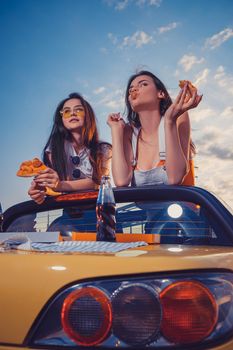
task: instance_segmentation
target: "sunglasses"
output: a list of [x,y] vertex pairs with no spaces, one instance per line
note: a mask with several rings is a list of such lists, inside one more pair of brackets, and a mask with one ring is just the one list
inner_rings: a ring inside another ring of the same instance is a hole
[[[74,165],[79,165],[80,163],[80,157],[78,156],[71,156],[71,160]],[[78,169],[74,169],[72,173],[73,177],[76,179],[80,178],[81,174],[81,171]]]
[[64,109],[60,111],[60,115],[64,118],[69,118],[74,115],[74,116],[79,117],[84,117],[85,115],[85,113],[84,108],[80,107],[75,107],[73,110],[69,108],[64,108]]

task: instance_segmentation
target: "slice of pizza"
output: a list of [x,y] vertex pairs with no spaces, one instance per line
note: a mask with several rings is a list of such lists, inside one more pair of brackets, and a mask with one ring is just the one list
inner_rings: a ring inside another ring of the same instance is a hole
[[[38,175],[41,171],[46,169],[47,168],[43,162],[37,158],[33,158],[35,159],[25,161],[21,163],[19,170],[17,172],[17,176],[22,177],[30,177]],[[46,195],[51,196],[57,196],[61,194],[61,192],[57,192],[48,187],[45,187],[46,193]]]
[[25,161],[21,163],[19,170],[17,172],[17,176],[22,177],[30,177],[38,175],[39,173],[47,168],[43,162],[37,158],[33,158],[35,159]]
[[188,87],[185,99],[185,103],[186,102],[191,98],[193,92],[197,90],[195,86],[190,82],[192,81],[184,80],[180,80],[179,82],[179,86],[181,89],[184,88],[185,85],[187,81],[188,85]]

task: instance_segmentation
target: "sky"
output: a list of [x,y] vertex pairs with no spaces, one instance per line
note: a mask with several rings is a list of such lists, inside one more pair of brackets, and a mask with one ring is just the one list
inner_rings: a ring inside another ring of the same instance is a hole
[[107,116],[112,112],[124,113],[124,93],[129,76],[142,68],[151,71],[163,81],[172,97],[175,98],[179,91],[179,80],[187,79],[192,81],[203,95],[203,100],[197,108],[189,112],[192,129],[192,137],[197,149],[195,160],[197,180],[195,184],[214,193],[233,208],[233,23],[233,0],[194,1],[180,0],[11,0],[0,0],[0,31],[1,44],[0,67],[1,94],[0,159],[1,163],[0,180],[0,201],[4,210],[19,202],[30,199],[27,193],[31,179],[17,177],[16,173],[21,162],[36,157],[41,158],[43,148],[49,136],[53,121],[53,115],[58,103],[72,92],[79,92],[91,103],[97,116],[99,133],[102,140],[111,142],[110,130],[106,123]]

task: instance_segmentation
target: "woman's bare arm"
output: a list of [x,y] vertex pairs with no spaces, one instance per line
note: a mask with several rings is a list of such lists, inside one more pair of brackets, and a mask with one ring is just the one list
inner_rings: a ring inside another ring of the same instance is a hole
[[166,169],[168,177],[169,184],[180,184],[187,172],[189,167],[188,163],[190,148],[189,150],[190,140],[190,124],[188,115],[187,110],[194,108],[201,102],[202,96],[197,96],[197,91],[193,91],[190,100],[185,102],[185,98],[187,90],[187,84],[180,92],[178,96],[172,105],[168,109],[165,114],[165,131],[166,153]]
[[181,183],[187,171],[188,164],[182,148],[180,139],[178,131],[178,127],[176,123],[165,122],[165,133],[166,155],[166,170],[168,178],[169,184],[173,185]]
[[102,143],[100,147],[101,147],[102,158],[101,161],[101,175],[105,175],[110,176],[111,170],[111,165],[112,153],[112,149],[111,145],[110,145],[106,143]]
[[84,178],[86,179],[72,180],[65,180],[59,181],[59,182],[56,187],[55,190],[61,192],[72,192],[80,190],[88,190],[95,189],[97,186],[95,182],[90,178]]
[[184,112],[177,120],[177,123],[178,133],[182,150],[187,161],[189,160],[190,156],[190,148],[191,128],[190,121],[189,117],[188,112]]
[[112,169],[113,179],[116,186],[127,186],[130,184],[132,177],[132,167],[131,163],[132,157],[132,148],[130,140],[131,139],[132,131],[128,124],[127,126],[119,114],[111,114],[108,118],[108,124],[111,128],[112,140]]

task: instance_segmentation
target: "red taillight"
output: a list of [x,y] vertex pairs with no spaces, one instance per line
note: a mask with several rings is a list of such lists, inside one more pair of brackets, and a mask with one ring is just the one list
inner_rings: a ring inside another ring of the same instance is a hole
[[61,318],[63,329],[71,339],[80,345],[87,346],[91,346],[100,344],[105,339],[108,334],[112,324],[112,314],[111,303],[107,295],[100,289],[93,287],[85,287],[75,291],[68,295],[64,301],[61,314]]
[[211,292],[202,284],[196,281],[182,281],[173,283],[164,289],[160,294],[163,311],[162,330],[163,336],[171,342],[179,344],[186,343],[192,343],[200,341],[206,338],[213,330],[217,322],[218,310],[216,302]]

